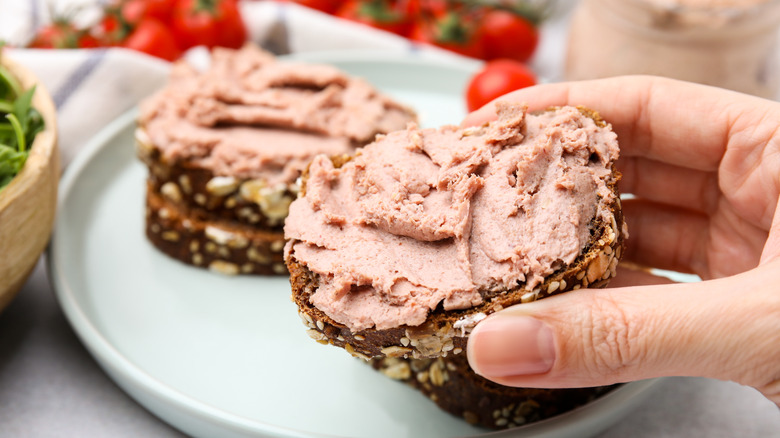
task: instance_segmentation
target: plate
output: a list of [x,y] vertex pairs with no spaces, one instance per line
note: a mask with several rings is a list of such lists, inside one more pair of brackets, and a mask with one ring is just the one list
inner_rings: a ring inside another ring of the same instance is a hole
[[[134,157],[134,111],[119,118],[94,138],[68,168],[61,185],[58,215],[49,254],[50,277],[65,315],[91,354],[122,389],[160,418],[190,435],[208,437],[391,437],[518,436],[551,437],[588,436],[608,427],[643,400],[654,381],[630,383],[573,412],[510,431],[487,433],[443,412],[418,392],[380,374],[337,348],[322,346],[308,338],[292,302],[287,278],[261,277],[226,277],[179,263],[157,252],[143,235],[145,167]],[[371,81],[382,90],[418,109],[424,127],[459,122],[465,113],[461,92],[475,65],[432,63],[412,55],[396,57],[344,54],[313,57]]]

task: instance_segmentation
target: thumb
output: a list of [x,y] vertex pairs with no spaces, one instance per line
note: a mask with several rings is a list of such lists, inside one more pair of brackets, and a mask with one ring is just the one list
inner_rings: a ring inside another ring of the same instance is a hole
[[599,290],[579,290],[502,310],[479,323],[470,335],[467,352],[470,364],[476,373],[501,384],[512,386],[556,388],[597,386],[662,376],[703,376],[735,381],[759,388],[768,388],[780,379],[780,294],[778,290],[780,265],[773,263],[736,276],[707,282],[633,287]]

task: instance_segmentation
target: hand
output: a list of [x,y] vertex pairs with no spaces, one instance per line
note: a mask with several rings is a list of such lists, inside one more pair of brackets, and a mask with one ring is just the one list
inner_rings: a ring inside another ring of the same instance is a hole
[[[622,155],[616,166],[623,174],[621,190],[637,197],[622,203],[630,234],[624,260],[645,266],[698,274],[706,281],[683,284],[658,284],[663,281],[646,273],[622,271],[606,290],[580,290],[502,310],[477,325],[468,342],[468,358],[473,370],[489,379],[510,386],[559,388],[602,385],[662,376],[701,376],[729,380],[755,387],[780,407],[780,164],[780,103],[700,85],[649,77],[625,77],[595,81],[544,85],[520,90],[500,99],[528,103],[531,111],[564,105],[583,105],[598,111],[617,133]],[[467,116],[464,125],[476,125],[495,117],[491,104]]]

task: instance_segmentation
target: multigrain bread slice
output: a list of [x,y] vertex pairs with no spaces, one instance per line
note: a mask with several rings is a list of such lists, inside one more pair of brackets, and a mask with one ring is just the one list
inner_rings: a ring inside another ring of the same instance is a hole
[[281,231],[259,229],[251,226],[222,219],[212,219],[199,212],[187,211],[184,205],[172,201],[154,191],[150,181],[147,185],[146,212],[146,235],[150,242],[163,253],[173,258],[198,267],[204,267],[215,272],[228,275],[245,274],[280,275],[288,273],[281,257],[285,238]]
[[[527,282],[517,281],[515,287],[508,288],[499,286],[479,289],[480,304],[461,309],[446,309],[441,303],[430,311],[422,323],[413,325],[403,324],[391,327],[353,329],[346,323],[335,320],[312,302],[312,298],[325,281],[331,280],[328,273],[316,273],[298,259],[295,249],[297,241],[294,235],[287,245],[285,261],[289,269],[294,301],[310,336],[319,342],[344,348],[354,356],[365,359],[386,357],[391,358],[434,358],[460,354],[465,349],[468,334],[478,322],[494,312],[510,306],[581,288],[604,287],[616,273],[617,264],[622,255],[627,229],[623,220],[617,184],[620,177],[613,167],[611,158],[606,164],[605,191],[599,194],[599,199],[591,202],[600,202],[605,210],[604,214],[593,217],[587,225],[589,235],[575,259],[563,264],[530,287]],[[614,136],[608,126],[594,111],[579,108],[578,112],[591,122],[576,121],[573,126],[583,123]],[[349,158],[339,157],[332,160],[332,169],[339,169],[349,162]],[[498,135],[514,135],[500,124],[492,128]],[[297,202],[306,197],[308,175],[304,174],[301,194]],[[525,132],[528,128],[520,123],[512,129]],[[473,134],[471,130],[458,131],[462,138]],[[420,135],[412,130],[409,134],[410,139]],[[565,113],[572,116],[573,110],[566,108]]]
[[394,358],[387,357],[372,359],[370,363],[372,367],[388,377],[402,382],[420,391],[443,410],[455,416],[462,418],[470,424],[492,429],[503,429],[516,427],[549,418],[571,410],[607,393],[617,386],[563,389],[517,388],[499,385],[475,374],[469,366],[464,354],[428,359]]

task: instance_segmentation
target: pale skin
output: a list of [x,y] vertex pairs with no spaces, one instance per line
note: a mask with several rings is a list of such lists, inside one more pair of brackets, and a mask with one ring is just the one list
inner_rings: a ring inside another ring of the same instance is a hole
[[[468,357],[473,369],[488,379],[511,386],[556,388],[602,385],[662,376],[700,376],[728,380],[754,387],[780,407],[780,155],[780,103],[700,85],[649,77],[623,77],[596,81],[542,85],[510,93],[499,100],[528,103],[530,111],[565,105],[582,105],[598,111],[617,133],[622,152],[617,167],[623,175],[620,191],[638,196],[622,203],[630,232],[624,260],[645,266],[698,274],[705,281],[676,285],[642,272],[622,270],[608,289],[576,291],[503,310],[477,325],[469,340]],[[492,103],[468,116],[463,125],[478,125],[496,117]]]

